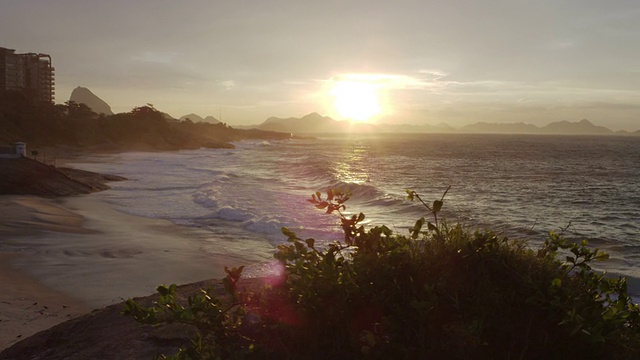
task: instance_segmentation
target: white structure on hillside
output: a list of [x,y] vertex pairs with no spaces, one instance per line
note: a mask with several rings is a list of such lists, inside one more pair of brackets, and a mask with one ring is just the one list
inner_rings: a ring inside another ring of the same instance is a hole
[[17,142],[10,146],[4,146],[0,147],[0,158],[14,158],[25,157],[27,156],[26,151],[26,143],[22,142]]

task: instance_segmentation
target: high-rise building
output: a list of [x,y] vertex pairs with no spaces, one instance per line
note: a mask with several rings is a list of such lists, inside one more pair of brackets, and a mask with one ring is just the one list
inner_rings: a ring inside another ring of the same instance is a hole
[[27,53],[23,54],[17,54],[14,50],[0,47],[0,91],[17,91],[22,92],[28,96],[40,101],[53,103],[55,96],[55,91],[54,70],[50,56],[46,54]]

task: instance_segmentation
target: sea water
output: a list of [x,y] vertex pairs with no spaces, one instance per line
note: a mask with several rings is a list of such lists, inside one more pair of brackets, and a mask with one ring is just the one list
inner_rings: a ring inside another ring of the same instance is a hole
[[[193,241],[205,251],[220,251],[214,244],[223,240],[237,251],[250,251],[260,243],[260,248],[273,249],[287,240],[280,228],[287,227],[303,238],[312,237],[322,241],[341,240],[339,218],[314,208],[308,201],[313,193],[334,188],[350,192],[346,214],[365,213],[365,226],[386,225],[399,234],[408,234],[408,229],[422,216],[433,221],[432,217],[420,203],[406,200],[406,189],[414,190],[428,203],[441,198],[450,185],[441,217],[479,229],[489,228],[512,238],[526,239],[531,247],[536,247],[547,238],[549,231],[563,231],[566,237],[576,240],[587,239],[591,245],[610,252],[611,260],[598,266],[605,270],[638,278],[637,269],[640,264],[640,138],[617,136],[571,136],[407,134],[401,135],[323,137],[280,141],[246,141],[235,143],[235,149],[205,149],[170,152],[133,152],[104,155],[102,161],[73,164],[80,168],[124,176],[130,180],[110,184],[112,189],[98,194],[119,211],[143,217],[166,219],[182,226],[198,228],[203,235]],[[261,255],[265,263],[269,261],[272,251],[263,251]]]

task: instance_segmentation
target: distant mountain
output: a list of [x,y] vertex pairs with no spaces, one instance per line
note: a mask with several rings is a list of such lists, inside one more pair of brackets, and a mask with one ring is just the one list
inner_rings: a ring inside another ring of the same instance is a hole
[[180,121],[174,118],[169,114],[165,112],[161,112],[163,118],[168,121],[171,122],[178,122]]
[[298,134],[303,133],[334,133],[357,132],[373,132],[377,131],[376,127],[370,124],[354,123],[346,121],[338,121],[326,116],[322,116],[314,112],[299,118],[292,117],[286,118],[270,117],[259,125],[251,127],[253,128],[266,131],[273,131]]
[[615,133],[611,130],[602,126],[597,126],[586,119],[577,122],[561,121],[557,122],[553,122],[545,126],[540,127],[530,124],[526,124],[521,122],[517,123],[495,123],[479,122],[461,127],[458,131],[465,133],[503,134],[520,134],[573,135],[611,135]]
[[204,120],[203,118],[196,114],[192,113],[191,114],[185,115],[179,118],[180,121],[190,120],[193,122],[203,122]]
[[467,133],[490,134],[517,134],[572,135],[640,135],[640,130],[635,132],[613,131],[603,126],[595,125],[586,119],[576,122],[562,121],[554,122],[542,127],[521,122],[513,123],[497,123],[479,122],[456,128],[444,123],[436,125],[388,124],[379,124],[375,125],[363,123],[354,123],[346,121],[338,121],[326,116],[322,116],[314,112],[300,118],[291,117],[285,118],[271,117],[258,125],[236,127],[247,129],[251,128],[263,130],[298,134],[303,133],[341,133],[350,132],[373,133]]
[[493,123],[479,122],[464,126],[459,129],[459,132],[470,133],[480,133],[503,134],[533,133],[537,133],[540,129],[534,125],[530,124],[526,124],[521,122],[517,123]]
[[113,113],[109,105],[104,101],[94,94],[88,89],[84,87],[76,87],[72,92],[69,100],[79,104],[81,103],[84,104],[90,108],[94,112],[98,114],[113,115]]
[[450,133],[455,132],[458,130],[446,124],[432,125],[424,125],[402,124],[386,124],[382,123],[375,126],[378,132],[387,133]]
[[444,123],[440,123],[434,127],[439,131],[444,132],[453,132],[457,131],[456,129],[448,124]]
[[579,122],[560,121],[551,123],[540,129],[540,133],[549,134],[570,134],[593,135],[604,135],[613,134],[613,131],[605,127],[592,124],[589,120],[584,119]]
[[283,118],[271,117],[258,126],[258,129],[263,130],[297,133],[311,133],[334,132],[338,127],[338,122],[330,117],[324,117],[315,112],[307,115],[301,118],[289,117],[291,118]]
[[185,115],[179,118],[180,121],[183,121],[187,119],[191,120],[193,122],[205,122],[215,124],[220,123],[220,121],[214,117],[212,116],[208,116],[204,118],[196,114],[192,113],[191,114]]

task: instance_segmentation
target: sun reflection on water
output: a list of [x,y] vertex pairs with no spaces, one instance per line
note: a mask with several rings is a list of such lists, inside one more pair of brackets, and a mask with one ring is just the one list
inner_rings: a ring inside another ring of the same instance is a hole
[[361,143],[354,144],[351,144],[349,148],[345,148],[340,159],[335,162],[332,169],[337,180],[341,182],[362,185],[370,181],[370,174],[368,161],[369,153],[369,146]]

